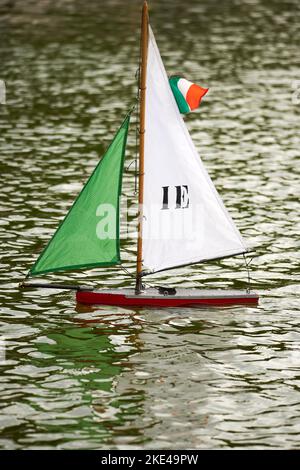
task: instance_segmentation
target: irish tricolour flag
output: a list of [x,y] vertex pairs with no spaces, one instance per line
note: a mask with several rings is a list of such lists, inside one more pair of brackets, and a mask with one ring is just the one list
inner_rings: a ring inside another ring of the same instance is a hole
[[190,112],[199,107],[202,98],[208,91],[208,89],[199,86],[185,79],[178,76],[173,76],[169,78],[169,82],[172,90],[179,109],[180,113],[185,114]]

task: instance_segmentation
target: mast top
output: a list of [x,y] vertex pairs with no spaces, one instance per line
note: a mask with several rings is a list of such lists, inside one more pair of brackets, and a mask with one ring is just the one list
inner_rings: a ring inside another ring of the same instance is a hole
[[148,24],[148,4],[147,0],[144,0],[142,11],[142,16],[144,16],[144,19],[145,17]]

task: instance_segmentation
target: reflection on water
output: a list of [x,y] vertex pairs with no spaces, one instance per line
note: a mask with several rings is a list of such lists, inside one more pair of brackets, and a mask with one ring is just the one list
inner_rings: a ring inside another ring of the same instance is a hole
[[[5,448],[159,448],[298,447],[299,419],[299,270],[297,259],[299,232],[299,108],[297,84],[300,79],[299,54],[299,3],[295,0],[164,1],[151,0],[151,21],[168,72],[179,72],[211,90],[199,111],[185,118],[196,145],[226,205],[244,236],[257,250],[252,265],[253,286],[262,296],[259,308],[133,310],[111,307],[91,309],[75,305],[73,293],[54,291],[18,291],[18,284],[50,236],[106,147],[134,99],[136,88],[134,76],[137,68],[140,1],[82,1],[0,0],[0,79],[6,83],[6,105],[0,105],[1,236],[1,317],[0,332],[6,343],[6,362],[1,364],[0,427],[0,447]],[[174,286],[244,287],[247,279],[242,259],[230,259],[169,272],[157,277]],[[131,277],[116,268],[60,274],[59,280],[122,286],[130,285]],[[131,215],[135,214],[133,164],[126,173],[123,191],[132,204]],[[132,271],[134,267],[135,242],[123,239],[125,265]],[[134,157],[135,141],[133,127],[127,156],[129,164]]]

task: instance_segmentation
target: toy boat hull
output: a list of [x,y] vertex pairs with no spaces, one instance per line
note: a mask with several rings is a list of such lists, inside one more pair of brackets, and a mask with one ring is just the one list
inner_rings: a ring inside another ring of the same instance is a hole
[[76,301],[82,304],[95,305],[111,305],[129,307],[202,307],[212,306],[217,307],[237,305],[246,305],[255,306],[258,304],[259,296],[253,292],[234,290],[229,291],[215,290],[182,289],[178,289],[175,295],[164,295],[159,293],[154,289],[149,289],[136,296],[134,289],[123,289],[115,290],[78,290],[76,293]]

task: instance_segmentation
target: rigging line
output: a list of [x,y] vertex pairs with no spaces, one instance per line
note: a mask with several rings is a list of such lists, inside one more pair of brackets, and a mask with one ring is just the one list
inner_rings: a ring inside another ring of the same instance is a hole
[[[167,286],[159,285],[155,285],[151,283],[147,282],[143,282],[143,285],[150,288],[155,288],[153,289],[159,290],[159,288],[163,288]],[[126,267],[121,264],[120,267],[128,276],[134,279],[135,279],[135,275],[130,272]]]
[[132,160],[129,164],[126,169],[127,172],[131,166],[135,161],[136,160]]
[[251,289],[251,282],[250,271],[249,267],[251,262],[253,258],[252,258],[249,260],[248,261],[246,257],[244,253],[243,255],[247,272],[248,281],[247,292],[248,293],[250,293]]
[[[146,287],[156,289],[154,290],[159,290],[161,288],[166,288],[166,286],[162,285],[155,284],[157,285],[155,285],[151,283],[142,281],[144,282],[141,284]],[[135,275],[131,273],[130,272],[130,271],[121,264],[120,267],[129,277],[135,279]]]
[[31,277],[30,272],[31,271],[29,271],[19,284],[20,289],[21,288],[24,287],[27,280]]
[[130,271],[121,264],[120,267],[128,276],[134,279],[135,279],[135,275],[131,273],[130,272]]
[[[126,171],[128,171],[132,164],[135,163],[135,192],[136,194],[136,189],[137,169],[137,123],[137,118],[136,116],[135,123],[135,132],[136,136],[135,141],[135,156],[134,158],[129,164],[126,168]],[[127,115],[131,115],[130,116],[134,113],[135,110],[137,116],[138,111],[139,99],[139,94],[138,92],[135,98],[135,102],[131,108],[130,109]],[[138,71],[137,69],[135,76],[136,74],[137,76]]]
[[[135,275],[131,273],[130,272],[129,270],[122,265],[120,265],[120,267],[129,277],[134,279],[135,281]],[[164,287],[162,286],[156,286],[147,282],[143,282],[143,286],[153,288],[158,290],[159,287]]]

